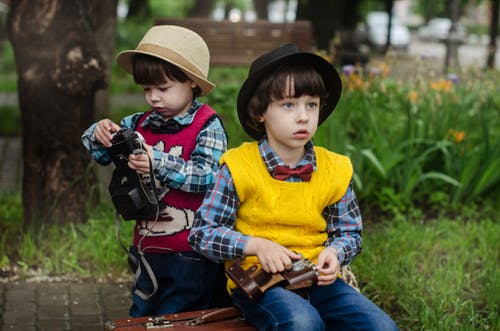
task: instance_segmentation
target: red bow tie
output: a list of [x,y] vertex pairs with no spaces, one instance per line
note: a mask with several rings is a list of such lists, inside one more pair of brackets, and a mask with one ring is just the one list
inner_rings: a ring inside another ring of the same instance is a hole
[[306,165],[297,167],[293,169],[287,166],[283,166],[279,165],[276,166],[273,172],[273,177],[278,180],[285,180],[291,176],[296,176],[300,177],[304,181],[308,181],[311,179],[311,175],[313,170],[312,164],[308,164]]

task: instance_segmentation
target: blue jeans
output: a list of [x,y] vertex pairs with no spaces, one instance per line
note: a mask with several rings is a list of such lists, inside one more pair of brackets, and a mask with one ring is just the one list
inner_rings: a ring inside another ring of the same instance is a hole
[[[176,253],[159,253],[145,254],[146,259],[151,266],[158,283],[158,290],[150,299],[144,300],[135,294],[136,286],[132,286],[132,305],[129,311],[131,317],[149,316],[186,311],[205,309],[208,307],[212,297],[217,269],[217,264],[201,256],[195,252],[180,252]],[[144,267],[141,266],[142,271],[138,279],[136,284],[143,293],[151,293],[153,289],[153,285]],[[136,247],[131,247],[130,251],[136,258],[140,259],[137,253]]]
[[277,286],[266,291],[261,299],[254,301],[249,300],[240,289],[233,290],[233,303],[241,310],[243,315],[248,322],[254,325],[260,330],[299,331],[332,330],[371,330],[386,331],[399,330],[392,319],[374,303],[348,285],[342,279],[337,279],[335,283],[328,286],[314,286],[304,291],[305,295],[301,296],[293,292]]

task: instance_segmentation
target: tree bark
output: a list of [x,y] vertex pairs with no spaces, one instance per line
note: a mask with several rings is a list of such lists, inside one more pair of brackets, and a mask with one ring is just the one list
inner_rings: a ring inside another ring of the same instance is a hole
[[269,0],[254,0],[253,2],[256,13],[257,19],[260,20],[267,20],[268,18],[268,9],[267,9],[269,2]]
[[497,49],[496,43],[496,39],[498,35],[499,15],[500,6],[499,4],[500,0],[491,0],[491,18],[489,38],[490,39],[489,43],[487,61],[487,68],[493,69],[495,66],[495,56]]
[[187,16],[189,17],[196,18],[206,18],[210,16],[210,13],[213,8],[214,2],[214,0],[196,0],[194,4],[190,9],[188,12]]
[[127,16],[127,19],[136,18],[145,18],[150,16],[151,14],[151,10],[149,4],[149,0],[130,0]]
[[331,41],[335,37],[336,33],[348,31],[353,32],[355,28],[358,18],[358,11],[360,0],[343,1],[339,0],[308,0],[310,1],[300,0],[299,5],[298,18],[309,18],[312,22],[314,38],[318,49],[329,50]]
[[102,1],[96,0],[77,1],[57,0],[11,0],[8,20],[8,35],[13,47],[18,78],[18,94],[22,125],[23,157],[23,194],[24,223],[38,225],[42,223],[61,224],[69,222],[80,222],[87,219],[86,204],[90,195],[90,186],[94,183],[93,176],[89,174],[90,160],[81,144],[80,135],[95,119],[95,96],[97,91],[105,88],[108,68],[115,37],[117,0]]
[[392,21],[392,17],[393,17],[392,13],[393,9],[393,5],[394,1],[392,0],[384,0],[385,13],[386,12],[388,16],[387,32],[386,41],[384,48],[384,54],[386,54],[389,50],[391,46]]

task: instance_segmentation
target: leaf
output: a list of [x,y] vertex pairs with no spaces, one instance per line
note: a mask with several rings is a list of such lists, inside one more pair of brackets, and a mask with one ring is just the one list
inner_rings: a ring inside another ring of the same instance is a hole
[[378,159],[371,150],[365,149],[361,150],[361,154],[367,158],[371,163],[371,164],[377,171],[382,178],[386,179],[387,177],[386,171]]
[[429,172],[420,176],[419,181],[419,182],[430,179],[439,180],[446,183],[456,187],[460,187],[461,183],[452,177],[440,172]]
[[479,195],[488,188],[492,186],[497,182],[500,181],[500,173],[499,169],[500,165],[500,159],[497,158],[491,162],[483,172],[473,191],[473,196]]

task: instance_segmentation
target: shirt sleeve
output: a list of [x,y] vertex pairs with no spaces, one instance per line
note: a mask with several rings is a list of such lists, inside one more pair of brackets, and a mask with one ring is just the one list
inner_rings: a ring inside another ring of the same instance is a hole
[[[105,146],[95,139],[95,130],[97,126],[97,122],[89,127],[82,135],[81,140],[83,145],[86,149],[90,155],[93,160],[102,165],[107,165],[112,162],[109,154]],[[143,113],[137,113],[132,115],[126,116],[120,123],[121,128],[132,128]]]
[[239,199],[234,186],[233,180],[227,166],[223,165],[218,172],[211,188],[206,195],[200,207],[195,214],[195,218],[190,232],[189,241],[194,250],[214,261],[222,261],[234,259],[243,256],[246,245],[250,237],[233,230],[236,218],[236,213],[239,206]]
[[338,202],[325,208],[323,213],[327,221],[328,239],[325,246],[335,248],[338,253],[338,257],[340,265],[346,265],[353,261],[355,256],[361,252],[362,242],[362,220],[359,207],[353,188],[352,180],[345,194]]
[[219,118],[215,116],[200,132],[197,137],[196,146],[191,155],[190,160],[186,161],[181,157],[176,157],[163,151],[153,150],[154,155],[153,166],[155,177],[164,184],[170,187],[188,192],[206,192],[209,188],[213,181],[218,168],[218,161],[227,148],[227,138],[226,133]]

